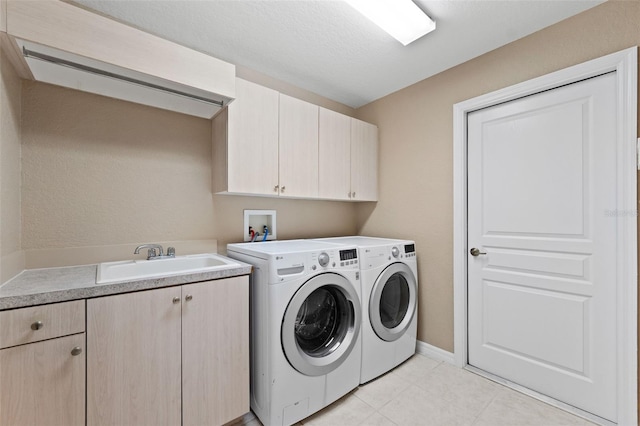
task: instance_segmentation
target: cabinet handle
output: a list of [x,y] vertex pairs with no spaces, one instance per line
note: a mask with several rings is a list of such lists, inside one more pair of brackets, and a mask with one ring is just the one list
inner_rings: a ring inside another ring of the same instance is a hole
[[352,198],[355,198],[356,197],[356,193],[355,190],[352,194]]
[[286,191],[285,190],[285,186],[282,186],[281,191],[282,192]]
[[280,185],[275,185],[274,188],[274,192],[278,192],[279,186]]
[[351,198],[352,196],[350,191],[348,194],[348,198]]
[[193,296],[189,294],[185,296],[185,300],[187,301],[191,301],[193,298]]
[[76,346],[71,350],[71,354],[72,356],[76,356],[82,353],[82,348],[78,346]]
[[174,297],[172,301],[173,301],[174,305],[175,304],[179,303],[181,299],[179,298],[181,297]]
[[40,330],[44,325],[42,321],[37,321],[31,324],[31,329],[34,330]]

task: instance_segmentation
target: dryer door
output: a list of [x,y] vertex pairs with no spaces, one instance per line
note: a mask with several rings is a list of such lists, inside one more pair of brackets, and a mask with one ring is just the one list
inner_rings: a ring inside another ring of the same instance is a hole
[[409,326],[415,314],[417,303],[417,281],[409,266],[404,263],[399,262],[389,265],[380,275],[373,286],[369,303],[369,316],[371,325],[377,336],[386,341],[395,341],[401,337]]
[[290,301],[284,314],[281,331],[282,346],[286,357],[291,365],[301,373],[310,376],[324,375],[336,369],[349,356],[358,340],[361,318],[361,309],[358,294],[353,286],[344,276],[333,273],[324,273],[311,278],[300,287]]

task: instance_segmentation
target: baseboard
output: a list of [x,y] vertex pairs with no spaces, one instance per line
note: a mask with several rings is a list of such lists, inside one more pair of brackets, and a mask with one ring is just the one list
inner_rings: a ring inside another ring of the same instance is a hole
[[455,365],[455,358],[454,353],[450,352],[429,344],[425,342],[417,340],[416,349],[417,353],[426,356],[435,360],[442,361],[451,364]]

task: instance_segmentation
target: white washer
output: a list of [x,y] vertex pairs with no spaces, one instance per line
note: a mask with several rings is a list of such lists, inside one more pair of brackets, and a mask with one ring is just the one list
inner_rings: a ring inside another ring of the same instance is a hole
[[251,408],[265,426],[292,424],[322,409],[358,386],[360,377],[361,347],[360,333],[362,313],[359,275],[358,252],[356,248],[333,243],[304,240],[231,244],[227,245],[227,256],[253,265],[251,280]]
[[391,370],[415,354],[417,333],[418,278],[417,269],[417,260],[414,241],[355,236],[320,239],[315,241],[339,243],[358,247],[360,260],[362,292],[362,359],[360,383],[365,383]]

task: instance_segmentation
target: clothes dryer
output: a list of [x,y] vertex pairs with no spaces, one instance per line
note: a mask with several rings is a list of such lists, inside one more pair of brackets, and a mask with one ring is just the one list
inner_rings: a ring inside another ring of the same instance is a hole
[[358,247],[361,273],[362,295],[362,358],[360,383],[366,383],[391,370],[415,354],[416,348],[417,325],[418,287],[417,260],[414,241],[377,238],[371,237],[356,236],[319,239],[315,241],[338,243]]
[[359,385],[361,354],[360,328],[362,316],[358,256],[357,248],[333,243],[304,240],[231,244],[227,245],[227,256],[253,265],[250,283],[251,343],[251,408],[264,425],[287,425],[295,423],[327,406]]

